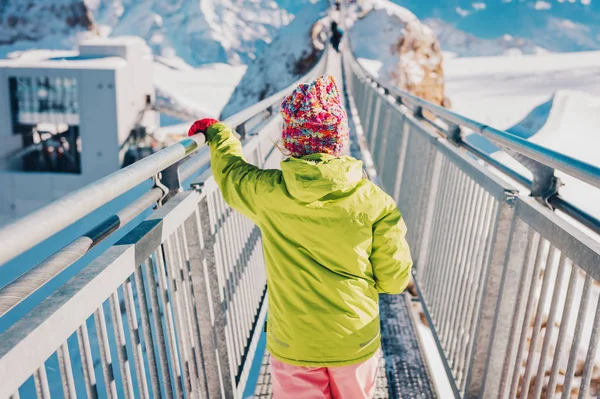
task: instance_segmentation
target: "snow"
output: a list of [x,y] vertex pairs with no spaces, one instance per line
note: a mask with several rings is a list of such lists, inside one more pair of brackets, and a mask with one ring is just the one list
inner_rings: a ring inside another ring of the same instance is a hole
[[0,20],[7,21],[8,29],[0,30],[0,57],[12,51],[28,49],[32,47],[55,49],[72,49],[79,35],[96,36],[117,36],[130,35],[144,38],[156,54],[165,57],[179,57],[194,66],[219,62],[238,65],[250,62],[276,35],[280,28],[292,21],[294,14],[308,4],[326,0],[182,0],[175,2],[167,0],[58,0],[50,2],[46,0],[32,0],[25,3],[18,0],[10,0],[0,8]]
[[[253,104],[287,87],[309,72],[319,59],[322,51],[316,47],[313,38],[313,26],[324,16],[328,6],[326,2],[318,2],[318,3],[306,5],[290,24],[280,30],[279,34],[269,46],[265,48],[258,58],[249,65],[245,74],[221,114],[222,118],[228,117]],[[322,24],[329,24],[325,21],[321,21]]]
[[[349,33],[354,54],[361,60],[377,60],[378,74],[382,76],[389,77],[395,75],[401,60],[397,43],[405,36],[405,29],[408,24],[414,22],[418,23],[417,17],[405,8],[383,1],[373,1],[371,5],[372,9],[365,16],[354,21]],[[415,82],[422,78],[422,70],[411,63],[410,55],[406,55],[406,66],[413,71],[418,69],[417,76],[412,77]],[[423,34],[432,33],[423,31]],[[369,9],[368,5],[365,9]]]
[[41,52],[55,51],[64,52],[72,51],[80,40],[85,40],[94,36],[90,33],[82,33],[71,36],[67,36],[54,34],[46,36],[36,41],[18,41],[12,44],[6,45],[0,45],[0,58],[15,58],[22,54],[36,51]]
[[233,66],[226,64],[212,64],[197,68],[192,68],[188,65],[182,64],[174,66],[171,64],[167,65],[162,62],[156,62],[154,69],[154,79],[157,90],[174,100],[181,106],[192,110],[196,113],[205,116],[217,117],[229,99],[236,86],[246,71],[246,66]]
[[371,74],[375,77],[379,78],[380,71],[383,65],[382,61],[363,58],[359,58],[357,59],[363,68],[364,68]]
[[401,7],[385,1],[371,1],[370,6],[356,7],[351,14],[354,19],[349,33],[352,49],[357,58],[363,60],[377,60],[377,73],[380,78],[401,89],[412,92],[438,104],[443,103],[443,79],[442,56],[439,44],[433,30],[422,22],[408,10]]
[[[503,130],[508,130],[541,145],[594,165],[600,166],[600,159],[597,150],[600,146],[600,136],[597,129],[600,124],[600,52],[583,52],[518,57],[459,58],[446,62],[446,87],[455,111],[484,123]],[[600,191],[559,172],[561,178],[565,184],[560,190],[560,194],[577,206],[600,218]],[[524,171],[519,165],[505,154],[495,152],[497,148],[485,146],[488,151],[518,170]]]
[[[86,32],[93,29],[93,23],[82,0],[54,0],[50,2],[46,0],[30,0],[25,2],[21,0],[4,0],[0,7],[0,19],[2,23],[2,29],[0,29],[0,45],[11,45],[22,42],[31,44],[32,41],[42,40],[46,42],[49,37],[55,38],[75,35],[81,32]],[[57,48],[55,43],[51,48]]]
[[385,9],[376,9],[368,13],[364,18],[357,20],[349,33],[351,38],[351,43],[355,55],[359,58],[377,60],[381,63],[381,76],[388,76],[396,70],[400,61],[400,55],[396,48],[399,41],[404,35],[404,28],[408,21],[401,18],[393,18],[389,12]]
[[152,47],[156,54],[169,57],[175,55],[194,65],[218,62],[240,64],[249,62],[272,40],[280,28],[286,25],[293,19],[293,15],[271,0],[183,0],[175,3],[163,0],[145,0],[139,1],[115,0],[111,3],[88,1],[88,6],[99,24],[112,35],[134,34],[144,37]]
[[507,129],[521,120],[536,106],[545,102],[558,90],[565,89],[582,91],[594,95],[600,95],[600,52],[581,52],[517,57],[485,57],[445,59],[446,89],[455,110],[467,116],[500,129]]

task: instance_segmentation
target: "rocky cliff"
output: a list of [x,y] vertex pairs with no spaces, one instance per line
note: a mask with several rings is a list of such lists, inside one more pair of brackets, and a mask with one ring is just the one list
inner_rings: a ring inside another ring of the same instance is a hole
[[45,39],[49,37],[74,35],[83,31],[94,31],[95,27],[92,16],[83,0],[6,0],[0,2],[0,45],[13,44],[20,41],[30,42]]
[[408,10],[385,0],[360,1],[357,5],[350,7],[349,21],[352,50],[358,59],[367,60],[367,64],[374,68],[370,68],[371,72],[375,73],[384,81],[388,81],[400,88],[439,105],[448,105],[444,92],[443,58],[438,40],[433,31]]

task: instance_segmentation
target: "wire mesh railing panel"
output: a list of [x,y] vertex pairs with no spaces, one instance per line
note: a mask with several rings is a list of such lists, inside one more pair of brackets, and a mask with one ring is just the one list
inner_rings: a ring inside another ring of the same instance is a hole
[[400,170],[399,166],[401,162],[401,154],[403,154],[403,144],[407,142],[407,133],[404,128],[404,116],[390,107],[386,107],[387,111],[390,115],[390,128],[381,132],[385,145],[382,145],[382,151],[378,152],[373,152],[373,156],[378,177],[383,188],[389,193],[393,192],[394,187]]
[[473,342],[478,324],[479,311],[485,290],[485,282],[495,233],[498,227],[498,215],[504,189],[500,184],[493,192],[488,191],[482,183],[473,178],[473,174],[463,165],[458,164],[451,158],[445,156],[441,159],[436,199],[431,205],[434,209],[431,217],[433,229],[427,246],[426,258],[420,260],[420,271],[423,277],[419,282],[419,286],[440,343],[457,386],[461,391],[465,391],[466,377],[472,361]]
[[523,199],[517,204],[514,231],[521,230],[520,234],[512,234],[498,310],[501,315],[496,322],[494,340],[489,353],[499,359],[487,370],[485,391],[502,398],[595,397],[600,393],[600,379],[596,372],[600,367],[600,363],[597,359],[599,313],[598,300],[600,292],[598,280],[600,268],[600,244],[567,222],[531,200]]
[[414,260],[418,265],[421,246],[421,239],[423,235],[426,222],[427,201],[430,197],[430,192],[434,183],[433,179],[435,168],[440,167],[436,163],[437,152],[436,143],[437,138],[423,128],[411,117],[405,115],[404,124],[399,126],[403,132],[404,140],[400,147],[400,153],[397,159],[398,164],[396,168],[398,170],[389,193],[393,196],[401,211],[409,229],[407,233],[407,240],[411,248]]
[[505,247],[502,238],[510,228],[510,213],[515,193],[505,182],[491,174],[473,160],[465,156],[455,147],[428,130],[418,118],[412,115],[392,97],[377,90],[376,86],[359,78],[357,73],[350,73],[353,91],[365,137],[375,166],[380,184],[397,202],[408,227],[407,237],[415,260],[418,286],[432,325],[439,348],[443,352],[447,371],[453,382],[455,394],[467,394],[469,380],[478,378],[477,374],[483,363],[477,356],[485,345],[485,338],[480,345],[475,345],[478,338],[487,334],[486,328],[481,329],[481,324],[486,322],[490,305],[487,296],[493,289],[497,276],[489,277],[489,270],[500,262],[499,255]]
[[204,188],[207,199],[208,206],[212,213],[212,229],[214,233],[217,268],[220,274],[219,283],[222,299],[222,308],[225,313],[225,325],[230,349],[230,359],[236,370],[236,377],[239,381],[242,371],[242,367],[247,358],[249,349],[265,293],[266,283],[266,274],[264,268],[264,261],[260,231],[251,221],[229,207],[224,201],[212,179]]
[[215,189],[211,198],[192,192],[178,194],[21,320],[0,336],[0,374],[7,377],[0,386],[0,396],[49,397],[63,392],[64,397],[234,397],[240,389],[242,370],[247,375],[251,356],[248,351],[256,332],[259,312],[264,301],[266,282],[260,235],[256,226],[226,206]]
[[[186,216],[195,213],[194,201],[174,202],[156,213],[161,219],[154,218],[146,221],[86,268],[79,273],[2,335],[2,348],[0,354],[0,369],[12,386],[3,388],[13,390],[18,389],[22,397],[43,396],[61,386],[65,397],[143,397],[200,396],[205,389],[203,385],[204,376],[194,369],[200,362],[198,349],[192,354],[200,343],[193,331],[197,325],[192,315],[195,304],[189,284],[189,273],[181,227],[175,229],[168,235],[170,227],[163,229],[163,222],[181,225]],[[53,358],[55,352],[59,366],[48,368],[44,365]],[[33,384],[28,384],[27,379],[33,379]]]

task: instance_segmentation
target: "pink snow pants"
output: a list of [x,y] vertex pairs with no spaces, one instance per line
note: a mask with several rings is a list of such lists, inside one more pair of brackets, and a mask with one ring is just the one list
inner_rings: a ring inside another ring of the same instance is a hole
[[271,370],[273,399],[372,399],[375,393],[378,367],[382,354],[380,350],[376,355],[361,363],[354,365],[335,367],[304,367],[287,364],[280,361],[271,356]]

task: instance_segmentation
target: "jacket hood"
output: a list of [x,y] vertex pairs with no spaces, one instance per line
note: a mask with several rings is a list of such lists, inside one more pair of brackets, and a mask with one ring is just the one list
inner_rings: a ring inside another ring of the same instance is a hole
[[312,154],[299,158],[290,158],[282,162],[281,166],[287,190],[293,197],[303,202],[312,202],[320,199],[334,192],[348,192],[355,188],[363,178],[362,167],[362,162],[348,156],[336,157],[326,154]]

